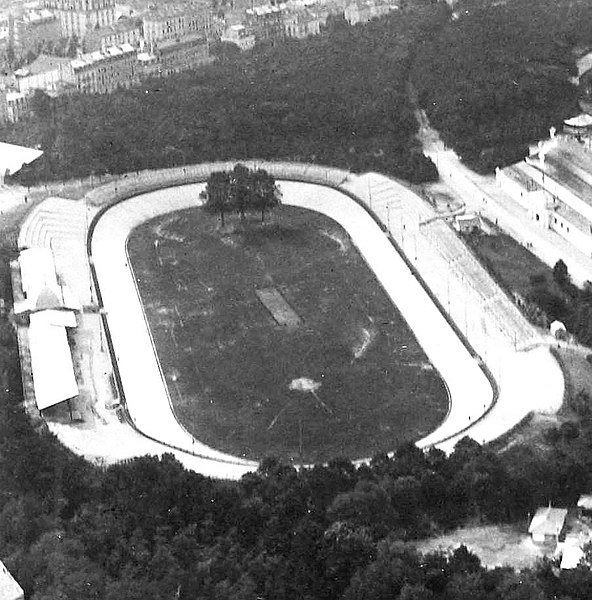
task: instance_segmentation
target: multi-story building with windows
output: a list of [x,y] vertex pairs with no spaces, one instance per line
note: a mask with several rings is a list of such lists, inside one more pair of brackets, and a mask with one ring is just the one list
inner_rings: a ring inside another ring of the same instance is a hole
[[135,47],[139,46],[143,39],[143,20],[126,17],[122,17],[114,23],[100,28],[94,29],[87,34],[84,40],[84,48],[86,52],[90,52],[98,50],[104,51],[108,47],[125,44],[129,44]]
[[113,24],[115,20],[115,0],[45,0],[45,7],[54,10],[58,17],[60,25],[62,37],[69,38],[76,36],[79,40],[83,40],[89,32],[96,28],[100,28]]
[[345,7],[344,15],[346,20],[352,25],[359,23],[364,23],[376,18],[387,14],[390,12],[399,8],[398,2],[391,2],[384,0],[356,0]]
[[206,38],[201,35],[189,36],[179,41],[163,41],[157,44],[154,51],[157,59],[157,75],[165,77],[174,73],[184,71],[212,61],[212,59],[209,55],[209,46]]
[[244,25],[240,24],[236,24],[229,27],[225,30],[221,37],[221,41],[234,44],[240,48],[240,50],[249,50],[255,45],[255,37],[249,33]]
[[44,91],[49,94],[56,94],[61,92],[65,85],[74,84],[72,68],[71,65],[72,59],[62,57],[50,56],[42,54],[30,64],[16,72],[16,81],[19,91],[26,94],[32,93],[37,89]]
[[306,10],[301,10],[286,13],[284,16],[284,25],[287,38],[305,38],[311,36],[319,35],[323,21],[320,17]]
[[245,11],[246,15],[246,20],[245,24],[247,28],[254,36],[257,41],[272,40],[270,41],[285,39],[286,33],[284,22],[285,6],[269,5],[263,5],[254,7]]
[[127,88],[140,80],[137,65],[137,50],[127,43],[123,45],[107,48],[104,52],[98,51],[82,55],[71,62],[75,89],[82,93],[109,93],[120,87]]
[[143,33],[146,44],[150,44],[165,40],[173,41],[196,35],[209,36],[216,20],[208,8],[200,7],[164,7],[151,11],[143,17]]

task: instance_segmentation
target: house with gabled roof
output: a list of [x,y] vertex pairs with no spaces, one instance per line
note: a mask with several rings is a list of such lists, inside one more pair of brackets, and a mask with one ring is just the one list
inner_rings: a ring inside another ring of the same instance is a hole
[[568,510],[561,508],[554,508],[550,506],[538,508],[530,524],[528,531],[532,538],[533,542],[544,544],[557,544],[565,532],[565,526]]

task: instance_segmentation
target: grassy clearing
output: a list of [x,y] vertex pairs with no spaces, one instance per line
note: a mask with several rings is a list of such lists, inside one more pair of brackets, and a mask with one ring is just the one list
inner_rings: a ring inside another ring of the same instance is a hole
[[509,235],[500,232],[493,235],[478,234],[470,235],[467,239],[469,244],[483,264],[503,287],[525,297],[533,290],[532,277],[543,276],[549,284],[553,281],[551,268],[544,264],[540,259]]
[[427,539],[420,542],[414,546],[422,553],[440,550],[446,551],[453,550],[464,544],[471,551],[478,555],[483,565],[489,568],[508,565],[516,569],[533,567],[543,556],[553,556],[553,548],[534,544],[527,532],[527,523],[523,522],[522,527],[516,525],[464,527],[453,531],[445,535]]
[[[148,222],[133,232],[128,247],[150,325],[178,417],[202,441],[223,450],[255,459],[271,453],[293,461],[320,461],[336,456],[360,457],[391,449],[400,441],[419,438],[433,429],[447,413],[447,398],[443,383],[428,361],[408,327],[342,229],[334,221],[310,211],[281,206],[263,226],[253,221],[243,226],[233,217],[223,232],[216,219],[195,208]],[[297,327],[280,327],[255,292],[267,288],[275,288],[301,320]],[[315,394],[289,389],[291,381],[305,377],[321,384]]]

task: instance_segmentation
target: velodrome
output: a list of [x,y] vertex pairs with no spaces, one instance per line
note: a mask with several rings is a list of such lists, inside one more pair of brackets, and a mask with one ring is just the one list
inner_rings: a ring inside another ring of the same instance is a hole
[[[337,170],[294,164],[258,162],[279,180],[284,202],[322,212],[342,225],[414,332],[425,351],[448,385],[450,408],[444,423],[417,444],[423,447],[435,445],[448,451],[464,434],[486,443],[512,428],[532,410],[552,410],[561,404],[564,386],[561,371],[548,349],[549,339],[529,325],[509,299],[444,223],[433,219],[428,205],[418,196],[398,183],[377,174],[358,176]],[[83,318],[95,364],[103,372],[110,359],[116,369],[132,427],[108,421],[91,433],[50,422],[50,427],[72,448],[90,458],[108,462],[147,453],[172,452],[189,468],[211,475],[235,478],[256,467],[256,463],[221,453],[194,440],[175,419],[125,249],[129,231],[151,217],[195,205],[208,173],[233,166],[226,163],[131,175],[89,193],[84,203],[53,199],[38,206],[23,223],[18,245],[23,248],[38,245],[53,248],[58,273],[80,296],[83,303],[100,302],[113,356],[98,351],[101,321],[91,316]],[[92,294],[88,265],[71,257],[80,256],[89,235],[88,255],[94,271]]]

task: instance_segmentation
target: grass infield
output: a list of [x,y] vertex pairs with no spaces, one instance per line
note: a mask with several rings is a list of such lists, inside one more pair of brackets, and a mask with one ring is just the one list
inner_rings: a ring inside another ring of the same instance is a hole
[[[319,462],[338,456],[358,458],[393,449],[398,442],[418,439],[438,426],[447,412],[447,396],[443,382],[426,357],[413,334],[343,230],[332,220],[312,211],[282,206],[269,215],[263,225],[250,216],[244,224],[232,215],[223,231],[217,218],[197,208],[178,212],[149,221],[133,231],[128,242],[128,251],[177,417],[198,439],[218,449],[251,459],[271,455],[298,462]],[[274,311],[294,315],[289,326],[274,318]]]

